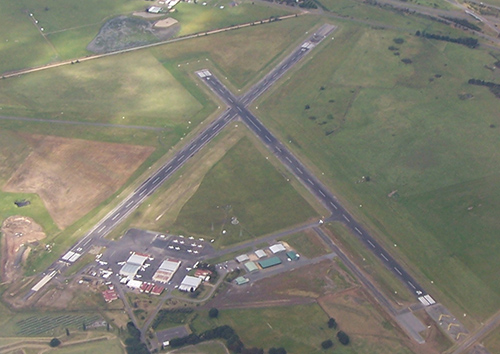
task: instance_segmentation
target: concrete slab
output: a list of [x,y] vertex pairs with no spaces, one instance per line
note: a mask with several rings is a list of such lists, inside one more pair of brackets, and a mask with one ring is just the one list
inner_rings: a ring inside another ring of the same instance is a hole
[[407,312],[396,316],[396,320],[401,326],[417,343],[421,344],[426,343],[422,336],[418,333],[424,331],[427,327],[411,312]]

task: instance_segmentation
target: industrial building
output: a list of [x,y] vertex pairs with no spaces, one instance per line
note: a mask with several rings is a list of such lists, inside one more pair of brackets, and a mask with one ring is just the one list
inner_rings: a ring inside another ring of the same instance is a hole
[[256,251],[255,250],[255,255],[260,259],[266,257],[267,255],[265,251],[261,249],[260,249]]
[[244,254],[243,254],[241,255],[240,255],[235,258],[238,263],[242,263],[248,261],[249,259],[248,255]]

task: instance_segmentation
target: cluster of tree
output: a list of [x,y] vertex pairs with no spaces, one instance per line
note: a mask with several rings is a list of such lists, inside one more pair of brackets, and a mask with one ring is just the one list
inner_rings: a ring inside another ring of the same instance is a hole
[[457,18],[447,17],[443,16],[443,18],[467,28],[480,32],[481,32],[482,29],[478,26],[477,25],[470,22],[466,19]]
[[435,34],[424,32],[416,31],[415,35],[430,39],[445,41],[460,44],[468,47],[473,49],[477,47],[478,45],[478,40],[474,38],[470,37],[463,37],[457,38]]
[[[181,338],[175,338],[170,341],[170,346],[173,348],[177,348],[186,345],[194,345],[206,341],[217,339],[222,339],[226,341],[227,348],[234,353],[243,354],[265,354],[262,348],[246,348],[233,328],[227,325],[223,325],[203,332],[198,335],[194,333]],[[273,354],[286,354],[286,351],[280,351],[278,352],[273,352]]]
[[500,84],[497,84],[493,82],[488,82],[483,80],[477,79],[471,78],[473,79],[468,80],[468,84],[482,86],[488,87],[490,91],[491,92],[498,98],[500,98]]
[[211,308],[208,313],[209,317],[212,318],[217,318],[219,314],[219,310],[216,308]]
[[229,326],[225,325],[210,329],[205,331],[198,335],[194,333],[192,333],[187,336],[179,338],[175,338],[170,341],[170,345],[174,348],[179,347],[186,345],[197,344],[201,342],[216,339],[222,339],[226,340],[228,348],[234,352],[241,353],[241,349],[243,349],[243,344],[240,340],[234,329]]
[[126,350],[128,354],[148,354],[150,353],[146,345],[141,342],[141,335],[140,331],[136,327],[133,322],[127,322],[127,328],[129,335],[125,340]]
[[193,312],[193,308],[176,308],[172,309],[164,309],[160,310],[152,324],[152,328],[155,329],[164,321],[176,323],[183,323],[188,315]]
[[[348,335],[344,332],[340,330],[340,331],[337,332],[337,338],[342,345],[347,345],[350,343],[350,339]],[[321,348],[326,349],[333,347],[334,344],[332,340],[328,339],[321,343]],[[333,318],[329,318],[328,323],[327,321],[328,328],[335,329],[337,329],[338,326],[336,320]]]

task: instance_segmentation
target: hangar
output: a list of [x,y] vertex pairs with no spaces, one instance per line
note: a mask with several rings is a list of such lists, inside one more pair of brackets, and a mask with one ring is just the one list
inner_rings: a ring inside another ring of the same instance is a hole
[[144,264],[149,257],[149,256],[134,252],[128,259],[121,269],[120,268],[119,274],[126,277],[133,278]]
[[157,282],[164,283],[166,283],[170,281],[170,280],[178,269],[181,263],[181,261],[173,260],[169,259],[165,259],[160,266],[153,276],[152,279]]
[[286,251],[286,249],[282,243],[278,243],[269,247],[269,248],[273,254],[275,254],[281,252]]
[[200,278],[195,277],[187,275],[182,281],[182,282],[179,287],[179,290],[188,292],[190,291],[194,291],[198,288],[202,281]]
[[258,268],[254,261],[249,261],[244,264],[245,268],[249,271],[247,272],[252,272],[258,270]]
[[268,259],[264,260],[258,262],[260,266],[264,269],[272,267],[278,265],[282,263],[280,258],[276,256]]

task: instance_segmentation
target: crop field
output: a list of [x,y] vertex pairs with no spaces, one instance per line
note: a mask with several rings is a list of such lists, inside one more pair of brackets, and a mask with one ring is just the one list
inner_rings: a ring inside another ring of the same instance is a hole
[[183,207],[175,223],[174,227],[196,234],[215,237],[219,246],[240,242],[255,236],[263,235],[276,230],[305,221],[310,217],[315,216],[315,212],[276,169],[255,149],[249,139],[243,138],[206,174],[200,186],[196,192]]
[[10,321],[1,325],[2,331],[2,336],[23,336],[58,335],[64,332],[64,328],[75,329],[82,329],[83,324],[89,326],[102,318],[98,315],[86,314],[42,314],[36,315],[21,314],[13,316]]
[[[496,61],[486,52],[444,42],[437,42],[386,30],[376,31],[344,26],[330,43],[269,98],[259,104],[259,115],[285,140],[290,141],[294,150],[313,163],[319,171],[325,171],[325,180],[351,212],[370,226],[371,230],[388,245],[399,244],[393,253],[409,260],[418,267],[427,280],[433,280],[438,300],[453,300],[455,307],[480,319],[497,310],[500,305],[500,283],[498,279],[500,241],[493,236],[498,233],[500,157],[498,133],[500,102],[485,88],[467,85],[468,77],[488,78],[491,72],[484,67]],[[404,40],[398,44],[393,40],[400,37]],[[411,61],[407,64],[401,62],[405,58]]]

